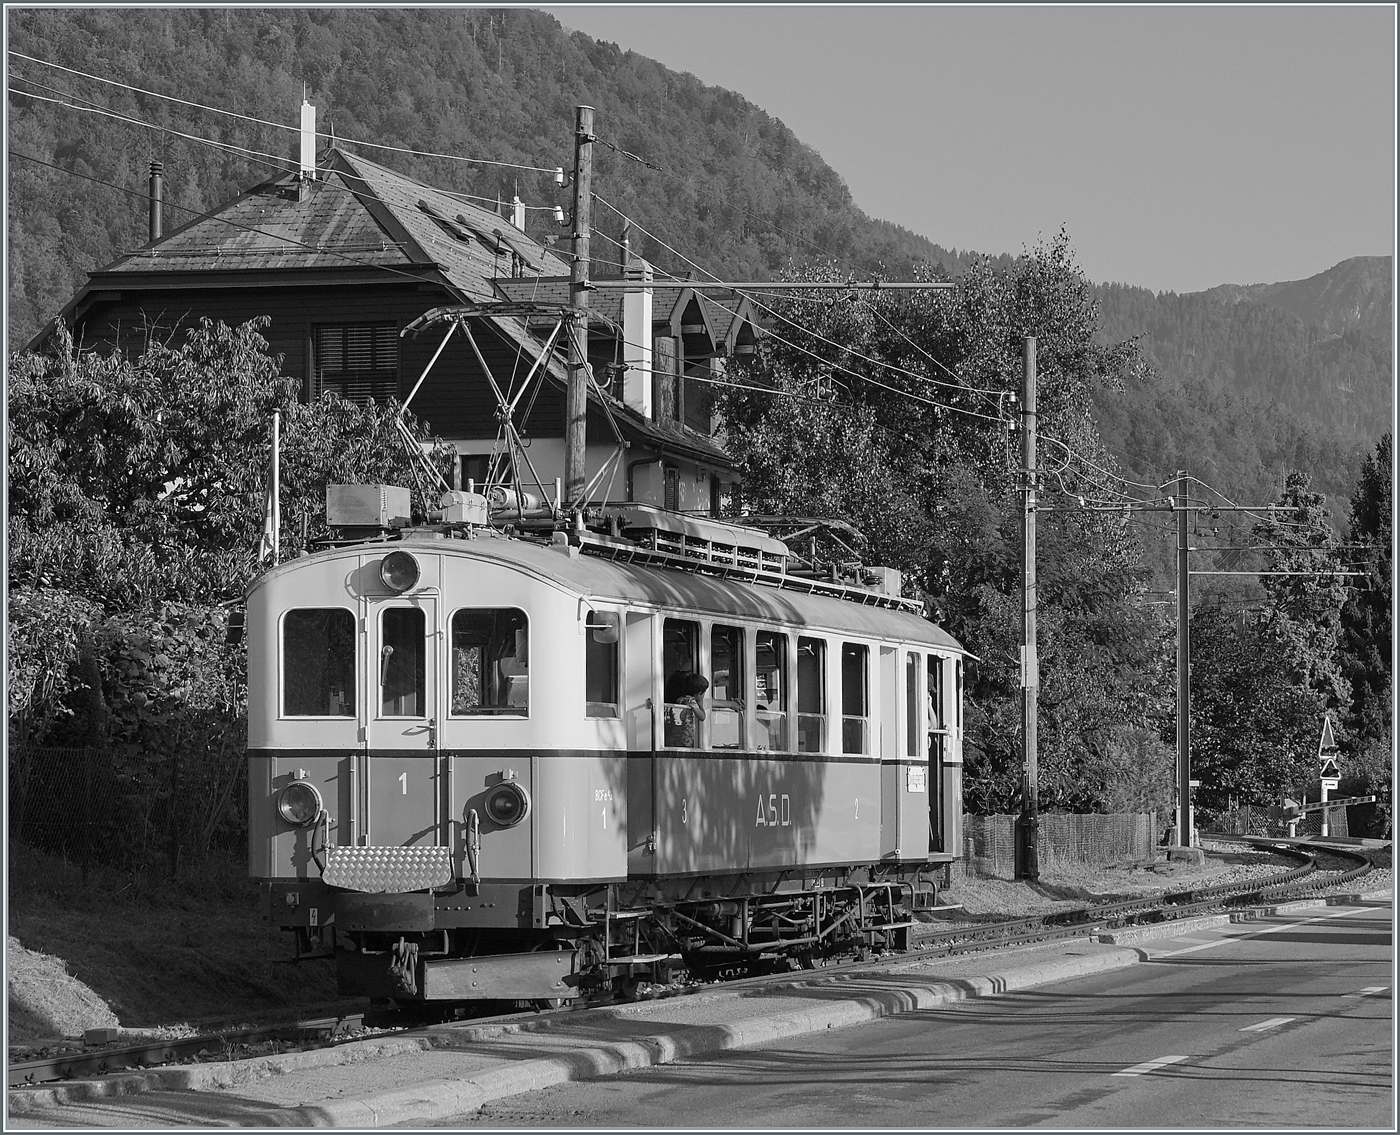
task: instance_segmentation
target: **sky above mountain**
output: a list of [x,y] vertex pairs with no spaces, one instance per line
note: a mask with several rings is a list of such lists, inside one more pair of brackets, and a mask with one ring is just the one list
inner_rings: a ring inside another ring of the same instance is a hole
[[1322,5],[1007,7],[626,4],[547,6],[562,24],[738,93],[782,121],[844,177],[859,207],[949,247],[1015,253],[1065,226],[1089,278],[1177,292],[1306,278],[1351,256],[1393,254],[1395,240],[1395,8],[1390,5]]

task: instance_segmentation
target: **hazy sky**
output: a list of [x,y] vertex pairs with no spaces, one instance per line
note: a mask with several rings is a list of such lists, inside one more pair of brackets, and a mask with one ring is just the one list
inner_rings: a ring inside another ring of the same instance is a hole
[[904,5],[587,5],[545,7],[565,25],[739,93],[781,121],[839,172],[865,213],[901,224],[946,247],[1014,253],[1065,226],[1088,277],[1180,292],[1216,285],[1303,279],[1351,256],[1391,254],[1395,237],[1395,7],[1387,5],[964,7]]

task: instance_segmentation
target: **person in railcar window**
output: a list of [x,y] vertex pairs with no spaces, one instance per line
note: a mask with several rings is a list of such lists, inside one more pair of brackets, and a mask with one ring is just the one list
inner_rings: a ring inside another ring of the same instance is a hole
[[693,671],[678,671],[668,683],[665,698],[668,708],[666,745],[691,748],[698,747],[698,723],[706,717],[702,705],[703,696],[709,688],[709,682],[704,676]]
[[[698,743],[698,722],[704,714],[696,715],[700,703],[695,699],[709,688],[709,684],[698,671],[699,623],[684,620],[665,619],[663,626],[663,659],[664,745],[672,747],[695,747]],[[691,698],[689,704],[682,699]]]

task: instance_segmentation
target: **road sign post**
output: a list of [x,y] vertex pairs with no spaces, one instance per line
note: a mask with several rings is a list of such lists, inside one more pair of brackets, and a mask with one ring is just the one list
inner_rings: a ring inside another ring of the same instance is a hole
[[1320,834],[1324,837],[1330,835],[1329,810],[1326,806],[1329,792],[1339,787],[1338,752],[1329,715],[1324,714],[1318,753],[1321,789],[1321,802],[1324,806],[1321,810]]

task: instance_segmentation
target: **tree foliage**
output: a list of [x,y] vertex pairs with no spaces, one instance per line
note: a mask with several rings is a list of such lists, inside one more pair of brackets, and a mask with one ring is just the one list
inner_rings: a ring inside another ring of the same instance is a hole
[[[1012,808],[1020,790],[1019,690],[1021,477],[1014,408],[1021,381],[1023,339],[1035,335],[1046,498],[1063,504],[1100,493],[1114,460],[1099,446],[1090,411],[1092,389],[1116,386],[1140,364],[1132,343],[1099,346],[1095,302],[1063,232],[1007,267],[979,261],[946,292],[847,294],[836,300],[795,299],[774,303],[775,328],[742,378],[752,389],[728,389],[719,400],[728,440],[744,471],[744,505],[753,511],[842,518],[866,532],[871,561],[901,567],[915,592],[928,598],[942,621],[979,659],[968,685],[964,791],[968,810],[988,813]],[[1155,610],[1139,601],[1143,580],[1139,547],[1121,512],[1079,509],[1042,513],[1039,544],[1040,784],[1043,808],[1160,807],[1170,787],[1170,756],[1159,740],[1164,640]]]
[[[9,363],[9,632],[7,651],[10,739],[22,746],[11,773],[27,784],[23,743],[100,748],[107,753],[102,783],[122,803],[123,838],[132,857],[202,848],[241,831],[245,697],[242,649],[225,641],[226,614],[258,569],[270,468],[270,423],[274,410],[282,414],[280,476],[285,554],[294,555],[325,531],[324,504],[327,483],[421,483],[414,510],[423,515],[430,478],[409,457],[423,430],[394,405],[360,407],[331,396],[307,405],[296,401],[298,382],[282,377],[254,322],[235,328],[204,320],[177,341],[151,342],[139,356],[80,351],[64,337],[51,355],[17,355]],[[429,458],[445,473],[452,455],[435,445]]]
[[[113,609],[138,609],[163,600],[209,603],[235,601],[256,569],[269,478],[272,413],[281,412],[281,492],[286,550],[295,555],[308,539],[324,534],[324,494],[327,483],[387,480],[411,485],[415,474],[392,406],[359,407],[332,396],[307,404],[297,402],[298,382],[281,376],[255,321],[235,328],[204,319],[178,342],[152,342],[136,356],[76,350],[62,331],[54,354],[15,356],[10,371],[9,539],[11,580],[42,586],[59,586]],[[434,456],[447,469],[445,450]],[[429,503],[418,493],[419,514]]]

